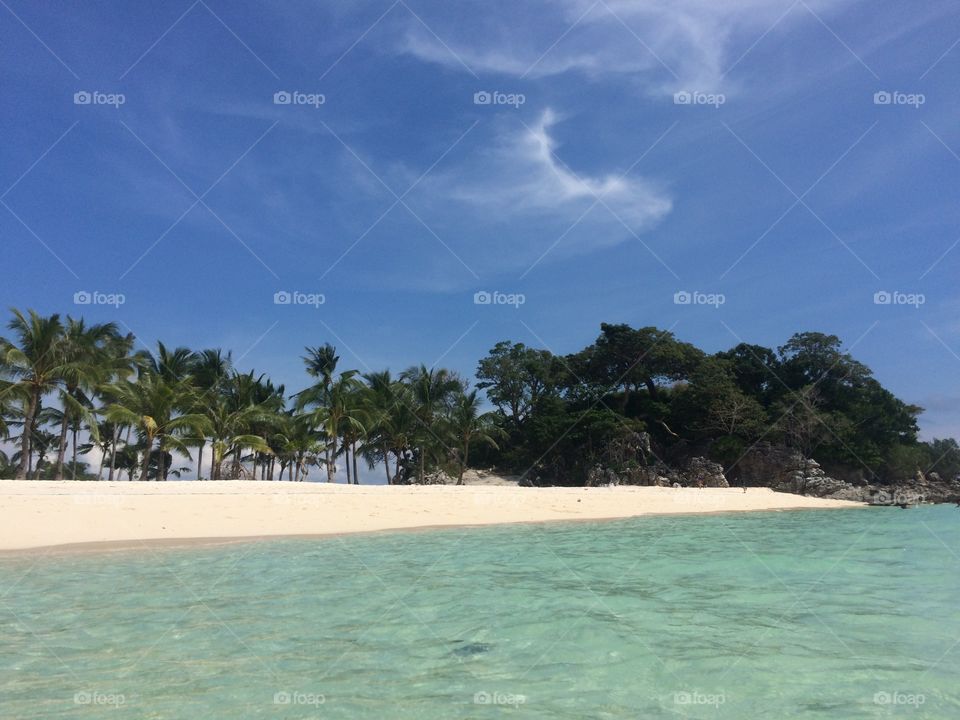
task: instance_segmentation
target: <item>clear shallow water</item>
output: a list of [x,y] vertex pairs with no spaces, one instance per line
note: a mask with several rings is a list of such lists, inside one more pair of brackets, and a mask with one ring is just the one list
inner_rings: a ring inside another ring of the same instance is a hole
[[486,528],[309,540],[282,540],[204,549],[0,559],[0,718],[226,718],[486,718],[518,713],[530,718],[960,718],[960,511],[952,506],[637,519],[619,522]]

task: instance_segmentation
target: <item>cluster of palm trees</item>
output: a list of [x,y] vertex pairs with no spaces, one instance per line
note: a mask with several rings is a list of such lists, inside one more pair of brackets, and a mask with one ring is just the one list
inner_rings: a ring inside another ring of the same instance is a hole
[[[480,399],[457,374],[443,368],[412,367],[395,377],[388,371],[361,374],[355,370],[338,371],[339,359],[333,346],[307,347],[303,361],[313,384],[293,395],[261,374],[240,372],[233,367],[231,353],[216,349],[197,351],[158,344],[156,352],[134,350],[135,338],[112,323],[90,325],[75,318],[12,310],[11,338],[0,337],[0,477],[27,479],[165,479],[190,473],[189,463],[198,479],[251,479],[303,481],[315,467],[327,481],[334,482],[341,467],[348,483],[359,483],[358,457],[371,469],[381,465],[388,483],[462,482],[472,449],[483,443],[494,447],[501,433],[492,414],[482,412]],[[77,457],[95,451],[100,460],[96,476]]]

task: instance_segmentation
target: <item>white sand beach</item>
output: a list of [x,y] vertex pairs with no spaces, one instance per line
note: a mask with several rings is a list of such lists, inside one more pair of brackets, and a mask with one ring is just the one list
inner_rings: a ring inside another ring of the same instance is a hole
[[0,551],[19,551],[34,548],[95,543],[134,546],[145,541],[171,543],[279,536],[310,536],[418,528],[564,520],[591,520],[624,518],[644,515],[859,507],[858,503],[813,498],[774,492],[768,489],[625,487],[579,488],[527,488],[504,486],[351,486],[340,484],[234,481],[200,482],[72,482],[0,480]]

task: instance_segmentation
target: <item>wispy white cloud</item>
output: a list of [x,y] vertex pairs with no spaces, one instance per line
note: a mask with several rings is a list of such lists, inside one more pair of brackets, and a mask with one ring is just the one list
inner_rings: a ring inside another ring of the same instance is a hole
[[[787,25],[801,21],[817,22],[809,12],[829,14],[833,9],[852,4],[853,0],[806,0],[805,6],[793,0],[598,0],[552,0],[536,3],[483,5],[461,13],[454,24],[429,17],[430,31],[417,21],[408,23],[400,44],[401,50],[424,60],[463,69],[464,63],[472,69],[533,78],[558,74],[573,70],[590,75],[632,74],[649,90],[664,91],[683,88],[718,89],[724,85],[724,74],[750,44],[776,25]],[[730,50],[736,35],[744,34],[737,53]]]
[[645,179],[612,173],[595,177],[576,173],[558,157],[558,145],[550,130],[560,120],[552,110],[546,109],[534,125],[515,124],[498,139],[494,148],[471,167],[453,174],[443,174],[431,183],[432,190],[474,206],[496,216],[547,216],[557,219],[575,220],[593,205],[597,205],[597,215],[609,217],[611,210],[635,231],[643,230],[665,216],[671,210],[671,201],[664,192]]

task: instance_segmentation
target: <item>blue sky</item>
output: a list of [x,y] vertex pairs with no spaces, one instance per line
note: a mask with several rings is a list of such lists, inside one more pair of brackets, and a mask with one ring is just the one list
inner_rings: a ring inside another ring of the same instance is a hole
[[[3,0],[0,4],[0,196],[0,244],[4,268],[0,304],[119,321],[146,343],[232,348],[242,369],[256,368],[295,389],[306,382],[299,359],[304,345],[336,344],[346,365],[363,369],[441,363],[469,376],[488,349],[503,338],[570,353],[594,340],[601,321],[662,326],[712,352],[746,341],[776,346],[801,329],[837,333],[897,395],[926,407],[923,436],[959,435],[960,247],[959,15],[953,3],[750,0],[487,2],[184,2],[84,4]],[[122,306],[74,305],[75,292],[122,293]],[[474,304],[477,291],[524,295],[522,306]],[[274,303],[282,291],[324,295],[320,306]],[[880,291],[923,295],[923,305],[874,303]],[[674,303],[681,291],[723,295],[723,305]],[[276,104],[277,92],[302,93],[290,104]],[[501,93],[489,104],[476,103],[477,93]]]

